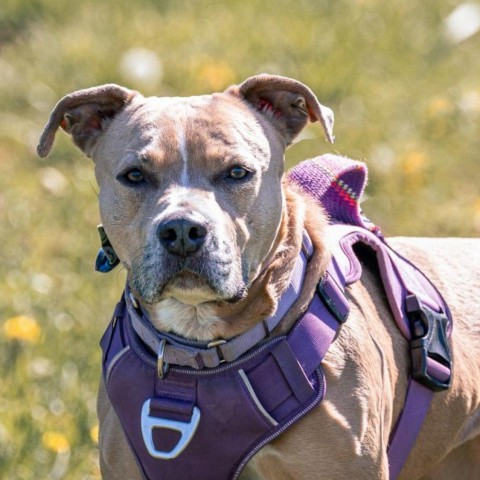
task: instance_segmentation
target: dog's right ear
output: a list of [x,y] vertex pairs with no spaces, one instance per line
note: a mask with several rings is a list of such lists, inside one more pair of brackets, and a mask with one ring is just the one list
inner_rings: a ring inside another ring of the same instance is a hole
[[37,148],[38,155],[43,158],[49,154],[53,145],[56,132],[60,126],[67,133],[71,135],[73,141],[88,157],[96,141],[100,137],[110,120],[126,106],[139,93],[114,84],[108,84],[77,91],[63,97],[57,104],[53,110],[41,136]]
[[321,121],[327,140],[333,144],[334,139],[333,132],[334,116],[332,110],[321,104],[310,88],[298,81],[290,78],[275,75],[261,74],[244,80],[241,85],[230,87],[227,92],[240,96],[269,120],[274,127],[282,134],[287,146],[291,144],[293,140],[307,124],[308,120],[312,122]]

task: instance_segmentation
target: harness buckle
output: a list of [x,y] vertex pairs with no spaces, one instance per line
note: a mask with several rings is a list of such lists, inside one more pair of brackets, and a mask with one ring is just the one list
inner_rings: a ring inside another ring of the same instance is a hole
[[342,288],[338,284],[333,276],[327,272],[320,281],[317,286],[317,290],[323,302],[329,311],[341,325],[345,323],[348,317],[350,309],[348,301]]
[[[433,391],[442,391],[449,388],[451,381],[452,360],[448,340],[447,331],[449,320],[445,314],[436,312],[422,304],[416,295],[411,294],[406,297],[406,310],[410,321],[412,338],[410,342],[410,348],[412,368],[412,377],[417,381]],[[436,362],[439,367],[433,369],[431,361],[429,370],[429,360]]]
[[224,344],[228,342],[227,341],[223,339],[220,339],[209,342],[206,349],[215,348],[219,359],[219,364],[225,363],[226,361],[223,355],[222,349],[218,347]]

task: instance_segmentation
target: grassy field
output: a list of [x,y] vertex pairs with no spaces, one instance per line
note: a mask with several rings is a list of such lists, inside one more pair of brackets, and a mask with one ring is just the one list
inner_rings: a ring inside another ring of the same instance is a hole
[[[367,161],[371,179],[363,209],[390,235],[478,235],[480,231],[480,90],[479,33],[463,39],[450,15],[461,2],[442,0],[369,0],[185,1],[105,1],[4,0],[0,9],[0,415],[0,479],[98,479],[95,402],[100,365],[98,341],[125,280],[122,272],[103,276],[92,271],[98,243],[96,227],[99,220],[92,164],[60,134],[53,155],[42,161],[35,156],[35,144],[52,107],[59,98],[73,90],[107,82],[119,83],[151,95],[187,95],[212,92],[262,71],[294,77],[308,84],[336,114],[336,144],[326,145],[318,124],[308,128],[304,140],[287,152],[288,165],[330,151]],[[475,19],[475,9],[466,16]]]

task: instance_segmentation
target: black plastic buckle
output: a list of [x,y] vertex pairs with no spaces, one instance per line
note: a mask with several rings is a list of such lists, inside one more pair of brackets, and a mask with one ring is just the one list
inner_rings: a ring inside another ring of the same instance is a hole
[[345,323],[348,317],[350,308],[348,301],[342,288],[338,285],[333,276],[326,272],[324,276],[317,285],[317,290],[321,299],[327,308],[333,315],[340,324]]
[[452,360],[447,336],[448,318],[444,314],[436,312],[421,304],[417,296],[409,294],[406,298],[406,309],[410,321],[412,338],[410,342],[410,347],[412,367],[412,377],[417,381],[433,391],[442,391],[449,388],[451,381],[451,373],[447,381],[442,381],[431,376],[427,370],[427,360],[430,358],[440,363],[451,371],[452,367]]

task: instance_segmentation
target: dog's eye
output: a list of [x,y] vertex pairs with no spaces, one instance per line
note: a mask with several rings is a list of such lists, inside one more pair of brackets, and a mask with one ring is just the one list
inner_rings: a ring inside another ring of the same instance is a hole
[[132,184],[136,184],[140,183],[144,181],[144,175],[142,171],[137,168],[134,168],[130,170],[123,174],[123,179],[128,183]]
[[245,168],[237,165],[237,166],[232,167],[227,173],[227,178],[235,180],[238,180],[245,179],[251,172]]

